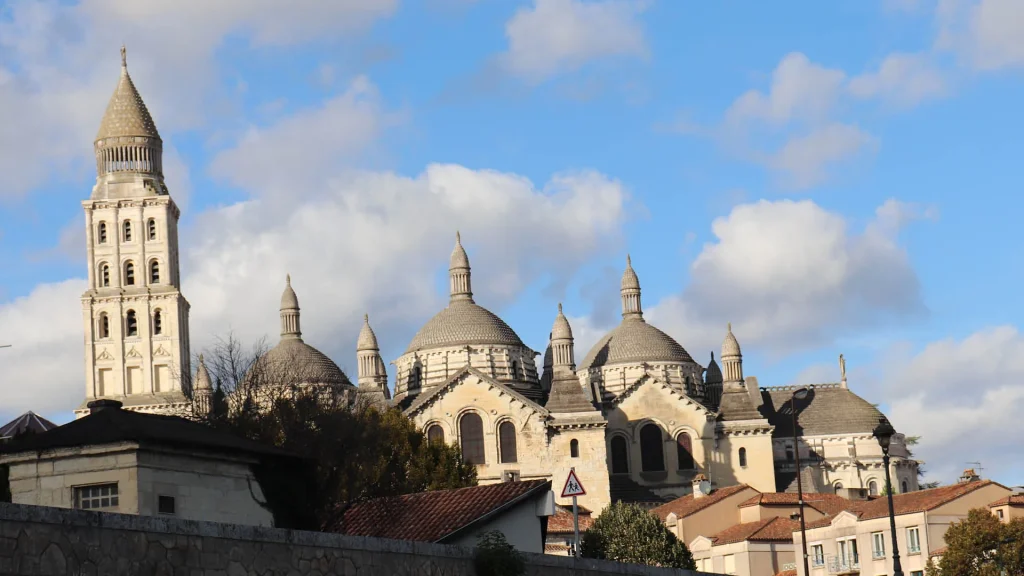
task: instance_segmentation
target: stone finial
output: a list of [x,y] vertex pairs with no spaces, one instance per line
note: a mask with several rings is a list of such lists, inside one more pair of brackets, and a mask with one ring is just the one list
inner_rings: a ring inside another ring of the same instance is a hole
[[641,291],[638,277],[631,264],[631,257],[627,253],[627,265],[622,278],[620,291],[622,303],[622,312],[623,318],[642,318]]
[[461,234],[457,230],[456,235],[456,244],[451,255],[449,271],[450,283],[450,296],[452,301],[459,300],[467,300],[472,301],[471,270],[467,253],[461,243]]
[[120,50],[121,58],[121,62],[122,68],[126,68],[127,67],[126,58],[126,48],[124,44],[123,43]]

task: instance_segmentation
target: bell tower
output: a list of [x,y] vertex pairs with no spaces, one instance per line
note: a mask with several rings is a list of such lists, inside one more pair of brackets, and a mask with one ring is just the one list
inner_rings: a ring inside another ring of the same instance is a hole
[[121,401],[125,409],[154,413],[176,413],[187,405],[182,376],[190,374],[188,318],[190,306],[180,292],[178,240],[179,210],[170,196],[162,173],[162,140],[148,110],[128,74],[125,47],[121,47],[121,76],[105,112],[94,145],[98,177],[90,198],[82,203],[85,211],[88,270],[88,288],[82,296],[85,340],[86,399],[75,415],[82,416],[89,412],[84,406],[94,399],[109,398]]

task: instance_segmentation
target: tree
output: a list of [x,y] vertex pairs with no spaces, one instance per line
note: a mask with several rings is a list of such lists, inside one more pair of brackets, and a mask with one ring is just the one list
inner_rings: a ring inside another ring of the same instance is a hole
[[204,353],[203,361],[215,386],[211,411],[195,392],[191,376],[185,379],[192,401],[183,415],[236,435],[278,447],[305,458],[304,466],[296,466],[294,461],[272,459],[252,468],[266,499],[254,499],[273,513],[277,527],[313,530],[329,530],[337,527],[345,511],[352,505],[372,498],[392,496],[428,490],[464,487],[476,485],[476,467],[464,461],[457,446],[428,442],[424,433],[398,409],[373,405],[360,399],[348,386],[338,387],[309,383],[307,375],[292,370],[291,366],[303,367],[301,362],[268,363],[262,342],[245,351],[232,334]]
[[614,502],[604,510],[582,537],[581,552],[584,557],[611,560],[618,562],[695,570],[696,564],[686,545],[667,529],[657,517],[638,505]]
[[525,560],[523,556],[515,547],[508,543],[503,533],[493,529],[479,536],[473,559],[475,573],[479,576],[520,576],[525,573]]
[[966,519],[951,524],[944,536],[947,547],[938,565],[929,565],[927,572],[928,576],[1024,576],[1024,519],[1019,518],[1006,523],[1001,522],[987,509],[975,509],[970,511]]

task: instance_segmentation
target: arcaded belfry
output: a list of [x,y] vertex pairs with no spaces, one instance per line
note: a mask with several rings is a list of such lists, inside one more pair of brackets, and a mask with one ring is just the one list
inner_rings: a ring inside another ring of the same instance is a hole
[[82,296],[85,337],[86,398],[76,411],[77,416],[87,415],[86,403],[101,397],[122,401],[124,409],[156,413],[178,413],[187,406],[181,375],[189,375],[189,304],[181,293],[178,262],[178,220],[180,213],[165,185],[162,170],[162,141],[154,122],[128,72],[125,50],[122,46],[120,78],[107,107],[94,144],[98,177],[90,198],[82,203],[85,211],[88,272],[88,288]]

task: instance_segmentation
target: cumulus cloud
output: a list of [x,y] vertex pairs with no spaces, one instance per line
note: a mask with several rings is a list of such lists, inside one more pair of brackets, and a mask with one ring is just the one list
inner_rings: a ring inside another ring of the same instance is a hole
[[781,173],[785,184],[793,188],[802,189],[810,188],[826,181],[829,175],[829,168],[842,161],[853,157],[862,151],[870,149],[877,144],[877,139],[857,126],[835,122],[817,128],[806,134],[792,137],[778,150],[770,155],[767,164]]
[[726,113],[726,120],[734,124],[755,120],[766,121],[777,124],[783,124],[795,119],[814,120],[825,118],[832,111],[847,75],[843,71],[824,67],[813,63],[803,53],[791,53],[782,58],[772,74],[771,86],[767,93],[756,90],[749,91],[737,98]]
[[[210,118],[230,119],[235,111],[218,74],[214,54],[229,34],[243,35],[254,45],[283,46],[349,35],[394,12],[398,0],[303,0],[284,4],[267,0],[228,0],[211,4],[197,0],[155,0],[144,2],[125,0],[84,0],[72,5],[61,2],[20,0],[9,4],[0,20],[0,108],[18,111],[5,119],[5,129],[0,132],[0,171],[6,174],[0,196],[19,196],[43,183],[55,173],[78,175],[92,168],[90,146],[98,127],[97,109],[102,111],[117,82],[119,42],[128,44],[130,69],[164,135],[204,125]],[[188,30],[188,41],[168,30]]]
[[978,70],[989,71],[1024,66],[1024,4],[1016,0],[940,0],[936,13],[940,31],[936,42],[937,48],[955,51],[970,65]]
[[953,482],[970,461],[981,461],[985,476],[996,479],[1021,476],[1024,450],[1018,439],[1024,434],[1024,421],[1019,417],[1024,410],[1024,388],[1020,384],[1024,376],[1024,337],[1015,326],[995,326],[980,330],[961,339],[950,338],[929,343],[917,352],[907,344],[895,346],[880,358],[866,380],[872,396],[886,399],[892,420],[908,434],[922,436],[915,455],[925,461],[929,479]]
[[850,80],[849,90],[852,95],[861,98],[881,98],[900,106],[913,106],[929,98],[944,94],[946,87],[946,81],[942,74],[933,64],[927,55],[919,54],[893,53],[886,57],[880,64],[877,71],[865,73]]
[[506,35],[509,43],[508,50],[502,56],[502,63],[509,72],[533,82],[540,82],[560,72],[573,71],[591,60],[619,56],[635,57],[646,55],[647,49],[643,27],[637,18],[648,3],[636,0],[535,0],[533,7],[519,9],[506,25]]
[[690,268],[690,281],[681,294],[666,298],[649,308],[648,317],[694,350],[719,348],[726,323],[730,321],[741,342],[775,354],[822,346],[851,331],[924,313],[919,281],[902,246],[897,242],[898,223],[934,215],[923,208],[890,200],[878,209],[875,216],[861,231],[854,230],[844,217],[809,201],[765,201],[737,206],[727,217],[716,219],[712,225],[715,241],[707,243]]

